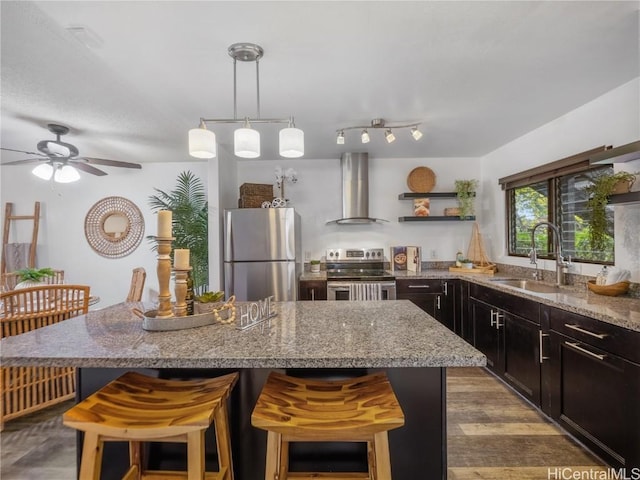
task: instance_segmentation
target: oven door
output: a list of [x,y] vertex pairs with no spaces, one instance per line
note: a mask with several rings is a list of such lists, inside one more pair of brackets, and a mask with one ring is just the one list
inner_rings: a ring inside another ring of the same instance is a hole
[[[327,300],[349,300],[350,284],[358,282],[332,281],[327,281]],[[396,300],[396,286],[395,281],[383,281],[374,283],[381,283],[382,296],[383,300]]]

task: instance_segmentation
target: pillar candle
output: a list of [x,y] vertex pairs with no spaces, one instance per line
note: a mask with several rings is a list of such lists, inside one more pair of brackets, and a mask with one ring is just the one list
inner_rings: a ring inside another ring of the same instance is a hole
[[158,212],[158,225],[157,236],[163,238],[167,238],[172,237],[172,211],[168,210],[162,210]]
[[190,249],[174,249],[174,269],[185,270],[189,268],[190,254]]

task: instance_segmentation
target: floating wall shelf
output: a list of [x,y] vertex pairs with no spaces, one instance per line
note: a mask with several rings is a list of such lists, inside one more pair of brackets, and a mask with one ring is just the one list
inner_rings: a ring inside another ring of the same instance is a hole
[[475,220],[476,216],[469,216],[462,218],[458,216],[406,216],[400,217],[398,219],[399,222],[423,222],[446,221],[471,221]]
[[608,199],[608,203],[612,205],[621,205],[636,204],[640,204],[640,191],[636,191],[634,192],[629,192],[627,193],[610,195]]
[[[446,221],[471,221],[475,220],[476,216],[469,216],[462,218],[458,216],[433,216],[406,216],[397,218],[399,222],[423,222]],[[456,192],[431,192],[425,193],[407,192],[399,194],[398,199],[401,200],[408,200],[420,198],[427,198],[431,199],[444,198],[456,198],[457,196]]]

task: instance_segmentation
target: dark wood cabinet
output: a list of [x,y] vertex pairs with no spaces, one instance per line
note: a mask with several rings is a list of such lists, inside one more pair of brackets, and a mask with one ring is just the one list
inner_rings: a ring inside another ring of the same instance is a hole
[[327,300],[327,281],[323,280],[301,280],[299,283],[299,300]]
[[474,284],[470,286],[469,313],[473,328],[473,345],[486,355],[488,367],[534,404],[538,406],[541,404],[541,365],[540,342],[544,335],[539,322],[539,308],[538,303]]
[[414,279],[396,278],[396,298],[409,300],[453,331],[455,331],[456,321],[456,311],[455,307],[456,291],[458,282],[450,280],[434,279]]
[[550,327],[547,355],[549,364],[548,403],[543,405],[551,417],[596,453],[615,467],[640,468],[640,363],[640,333],[628,330],[576,314],[551,307],[545,307],[543,313]]

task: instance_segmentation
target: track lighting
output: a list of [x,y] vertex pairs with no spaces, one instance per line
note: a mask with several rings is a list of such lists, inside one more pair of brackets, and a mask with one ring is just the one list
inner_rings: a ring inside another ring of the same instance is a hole
[[414,140],[420,140],[423,136],[422,132],[417,128],[421,123],[387,124],[384,119],[378,118],[371,121],[371,124],[366,126],[359,125],[346,127],[336,130],[337,134],[336,144],[343,145],[345,142],[345,136],[344,132],[348,130],[352,130],[356,129],[361,130],[361,142],[364,144],[371,142],[371,137],[369,133],[369,129],[385,129],[384,137],[388,144],[395,141],[396,137],[393,131],[399,129],[410,128],[411,134]]
[[[236,156],[243,158],[256,158],[260,156],[260,133],[250,126],[251,124],[264,123],[283,123],[288,125],[279,132],[279,154],[284,157],[291,158],[297,158],[304,155],[304,134],[302,130],[296,128],[292,116],[286,119],[272,118],[261,118],[260,111],[259,70],[259,59],[264,55],[264,50],[258,45],[250,43],[235,43],[228,48],[228,54],[234,59],[234,117],[230,119],[213,119],[201,118],[199,126],[189,131],[189,155],[198,158],[214,158],[217,154],[216,136],[214,132],[207,130],[207,123],[234,123],[244,125],[234,131],[234,152]],[[256,62],[256,82],[257,114],[256,118],[245,117],[240,120],[237,115],[237,97],[236,68],[238,60],[245,62]]]
[[421,131],[419,130],[418,130],[417,126],[413,126],[411,130],[411,134],[414,139],[416,141],[421,139],[423,135]]
[[395,141],[396,138],[391,129],[387,129],[385,133],[385,138],[387,142],[387,143],[391,143]]

